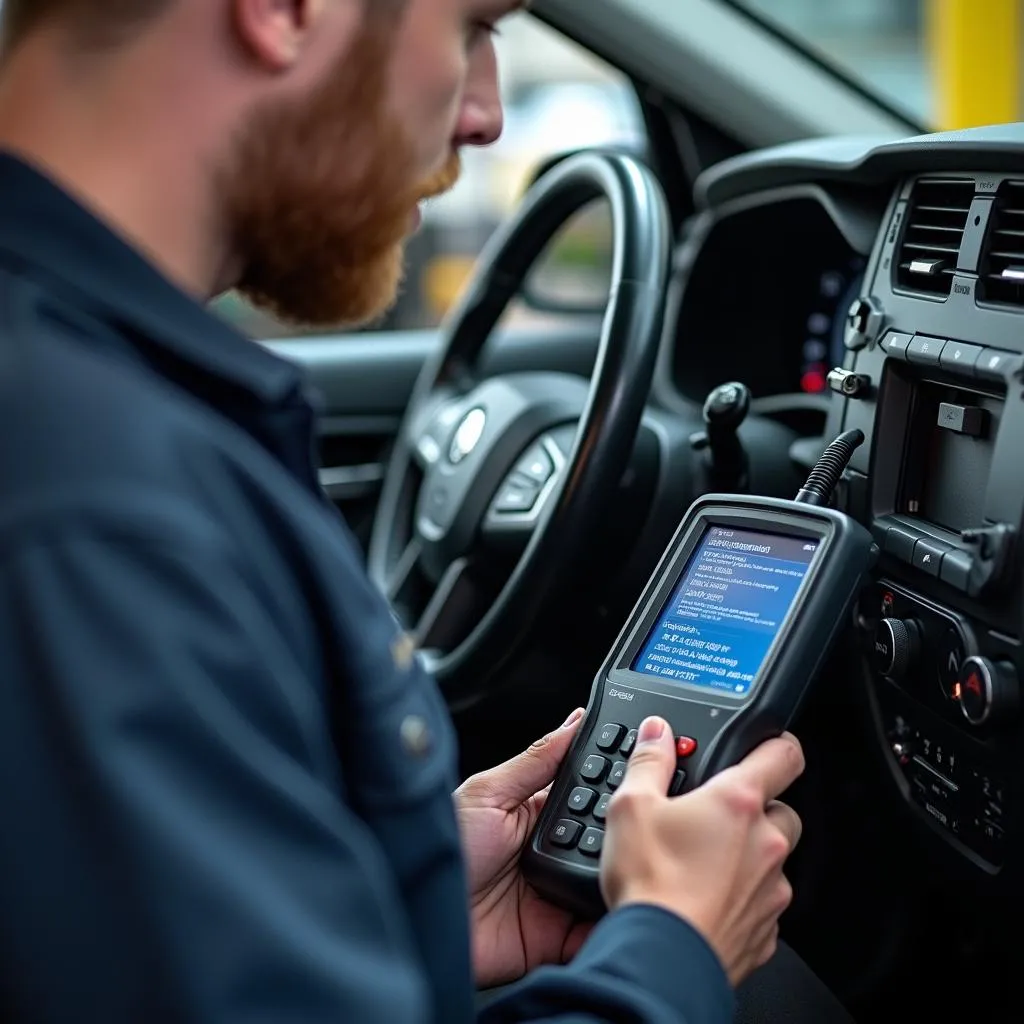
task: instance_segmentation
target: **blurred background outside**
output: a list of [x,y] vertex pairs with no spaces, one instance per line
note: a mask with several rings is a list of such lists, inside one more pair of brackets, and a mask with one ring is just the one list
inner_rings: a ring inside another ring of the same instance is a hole
[[[523,13],[508,20],[497,39],[506,107],[505,135],[494,147],[464,153],[464,176],[453,191],[427,205],[422,228],[409,246],[407,281],[398,305],[384,320],[366,329],[412,329],[436,327],[461,290],[480,250],[497,225],[513,209],[540,162],[559,153],[592,145],[642,145],[643,128],[635,96],[623,77],[534,18]],[[1017,119],[1017,95],[1008,103],[989,102],[980,109],[963,105],[956,78],[964,72],[958,64],[965,43],[984,48],[1006,31],[1018,32],[1018,14],[1024,0],[978,0],[974,5],[948,0],[724,0],[768,24],[928,130]],[[601,296],[608,273],[609,225],[603,211],[596,206],[578,216],[556,241],[556,250],[546,264],[545,285],[554,298],[580,303]],[[233,294],[218,301],[217,310],[255,338],[267,338],[299,333],[257,312]],[[981,61],[998,88],[1003,63],[1015,61],[1002,50]],[[520,307],[518,317],[538,316]],[[975,87],[970,95],[986,94]]]

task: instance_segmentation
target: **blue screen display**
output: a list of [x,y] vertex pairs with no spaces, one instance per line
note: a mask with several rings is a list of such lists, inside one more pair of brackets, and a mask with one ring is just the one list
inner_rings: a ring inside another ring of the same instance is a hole
[[698,545],[632,667],[637,672],[740,697],[747,695],[804,579],[818,547],[818,540],[712,525]]

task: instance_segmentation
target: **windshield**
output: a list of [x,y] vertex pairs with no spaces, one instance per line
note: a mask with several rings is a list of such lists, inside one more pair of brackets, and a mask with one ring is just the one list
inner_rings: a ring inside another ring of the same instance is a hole
[[834,2],[819,0],[732,0],[735,4],[782,32],[876,94],[889,105],[923,126],[935,127],[934,98],[926,46],[923,0],[841,0]]

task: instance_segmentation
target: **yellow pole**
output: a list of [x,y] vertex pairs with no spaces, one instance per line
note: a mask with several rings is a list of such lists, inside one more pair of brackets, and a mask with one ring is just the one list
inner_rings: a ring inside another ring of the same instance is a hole
[[939,129],[952,129],[1014,121],[1019,117],[1021,85],[1020,73],[1021,25],[1021,7],[1024,0],[927,0],[928,41],[935,100],[934,117]]

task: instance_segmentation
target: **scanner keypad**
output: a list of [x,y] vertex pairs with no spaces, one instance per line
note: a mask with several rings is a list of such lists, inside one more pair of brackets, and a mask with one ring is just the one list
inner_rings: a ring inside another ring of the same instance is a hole
[[[638,730],[619,723],[611,722],[602,725],[594,735],[594,745],[603,753],[590,753],[585,756],[578,769],[579,783],[571,791],[565,803],[565,812],[572,816],[556,820],[549,833],[550,840],[554,845],[569,849],[576,848],[584,856],[598,858],[601,851],[608,805],[614,792],[624,780],[628,760],[635,746]],[[697,743],[690,737],[677,737],[677,751],[681,760],[696,751]],[[687,773],[683,767],[676,767],[668,795],[678,795],[686,781]],[[619,756],[614,760],[604,755]]]

